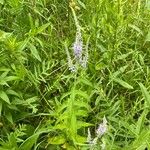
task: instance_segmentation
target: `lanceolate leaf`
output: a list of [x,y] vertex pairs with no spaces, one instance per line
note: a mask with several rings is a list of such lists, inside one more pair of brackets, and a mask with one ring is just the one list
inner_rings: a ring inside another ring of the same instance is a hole
[[34,45],[30,43],[29,42],[29,47],[32,55],[38,60],[41,61],[41,59],[39,55],[38,51]]
[[9,99],[7,95],[4,91],[0,91],[0,98],[7,103],[10,104],[10,103]]
[[146,102],[147,102],[147,104],[149,107],[150,109],[150,95],[145,86],[141,83],[139,83],[139,85],[140,87]]
[[118,78],[114,78],[113,80],[118,83],[124,87],[128,89],[133,89],[133,86],[132,86],[126,82]]

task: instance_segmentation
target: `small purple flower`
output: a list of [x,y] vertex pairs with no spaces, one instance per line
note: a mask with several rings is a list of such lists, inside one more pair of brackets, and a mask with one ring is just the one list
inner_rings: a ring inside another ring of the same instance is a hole
[[107,121],[105,117],[103,117],[103,123],[99,124],[99,126],[97,130],[96,131],[98,137],[99,137],[106,133],[107,129]]
[[81,59],[82,55],[82,49],[83,45],[81,33],[80,29],[78,29],[76,34],[76,38],[74,43],[73,46],[74,54],[77,60],[78,58],[78,60]]

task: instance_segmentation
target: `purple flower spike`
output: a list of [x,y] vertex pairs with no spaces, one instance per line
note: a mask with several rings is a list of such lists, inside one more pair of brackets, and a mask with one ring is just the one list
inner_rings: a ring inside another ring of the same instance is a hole
[[76,34],[76,38],[75,41],[73,45],[74,54],[77,60],[78,59],[79,60],[82,56],[82,49],[83,45],[81,33],[79,29],[78,30]]
[[96,132],[98,136],[99,137],[106,133],[107,129],[107,121],[105,117],[103,119],[103,123],[99,124],[99,126],[97,130],[96,131]]

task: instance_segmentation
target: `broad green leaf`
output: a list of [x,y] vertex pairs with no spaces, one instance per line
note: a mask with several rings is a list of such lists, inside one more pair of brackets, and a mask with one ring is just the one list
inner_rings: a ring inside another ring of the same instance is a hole
[[4,91],[0,91],[0,98],[7,103],[10,104],[10,103],[9,99],[7,95]]
[[139,85],[141,89],[143,95],[148,106],[150,109],[150,95],[145,86],[141,83],[139,83]]
[[29,47],[32,55],[38,60],[41,62],[41,59],[39,55],[38,51],[34,45],[30,43],[29,42]]
[[116,81],[114,82],[118,83],[124,87],[128,89],[133,89],[133,86],[132,86],[126,82],[118,78],[114,78],[113,81]]

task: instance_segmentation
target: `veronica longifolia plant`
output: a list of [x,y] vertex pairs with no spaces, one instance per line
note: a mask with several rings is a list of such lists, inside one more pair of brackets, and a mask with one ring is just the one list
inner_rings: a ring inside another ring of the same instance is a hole
[[[77,64],[79,64],[83,67],[85,68],[87,67],[88,57],[88,45],[87,43],[85,52],[83,52],[83,44],[81,29],[81,27],[80,26],[74,10],[75,9],[71,8],[75,22],[76,28],[77,32],[76,30],[76,35],[75,40],[72,47],[74,53],[75,59]],[[72,61],[68,50],[67,52],[68,62],[69,70],[71,70],[71,72],[74,72],[78,69],[75,67],[76,66],[72,64]],[[84,57],[83,54],[83,53],[84,53]],[[89,39],[88,40],[89,42]]]

